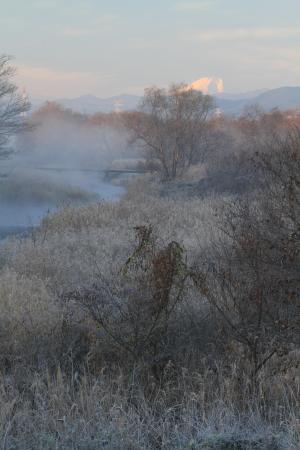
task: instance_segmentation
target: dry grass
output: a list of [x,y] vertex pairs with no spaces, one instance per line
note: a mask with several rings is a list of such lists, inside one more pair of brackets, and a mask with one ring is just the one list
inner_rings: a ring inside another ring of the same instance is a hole
[[63,208],[56,214],[47,216],[43,221],[41,226],[26,240],[11,240],[1,251],[1,256],[7,266],[13,268],[16,272],[29,277],[36,276],[50,283],[56,290],[75,288],[87,284],[101,273],[107,276],[114,273],[126,260],[135,245],[135,238],[134,227],[142,225],[152,225],[155,234],[160,237],[161,242],[167,243],[171,241],[180,242],[187,250],[190,260],[196,258],[201,248],[208,245],[213,230],[214,214],[214,208],[220,203],[220,199],[212,198],[205,200],[195,200],[190,202],[165,200],[146,194],[144,183],[140,182],[132,188],[124,199],[117,203],[97,203],[79,208]]
[[0,383],[0,435],[4,449],[113,449],[144,450],[149,449],[298,450],[300,430],[299,415],[300,382],[299,375],[299,355],[296,348],[285,356],[277,356],[258,375],[255,392],[247,371],[247,362],[240,347],[222,334],[222,328],[204,301],[199,301],[192,286],[188,286],[181,303],[175,309],[165,336],[168,353],[158,379],[144,358],[129,365],[123,350],[112,344],[110,337],[99,330],[91,317],[77,304],[63,302],[64,294],[72,290],[91,286],[104,278],[113,288],[120,277],[120,270],[135,248],[134,226],[151,224],[158,238],[157,245],[162,247],[173,240],[182,243],[188,255],[187,263],[192,264],[219,233],[215,223],[215,209],[223,200],[215,197],[206,200],[176,201],[161,199],[156,196],[156,187],[140,180],[128,190],[128,194],[118,203],[101,203],[75,209],[67,208],[45,218],[41,226],[25,239],[12,239],[1,248],[0,301],[1,359],[2,365]]
[[[211,373],[189,375],[183,370],[176,383],[169,383],[168,387],[155,389],[150,399],[134,379],[134,372],[126,379],[121,373],[112,378],[102,373],[96,379],[86,374],[79,379],[76,373],[66,377],[59,369],[54,376],[45,375],[36,375],[21,394],[8,379],[1,379],[1,401],[0,430],[6,449],[103,449],[137,449],[142,450],[159,448],[164,449],[233,449],[237,448],[270,450],[281,449],[297,449],[297,437],[293,432],[299,424],[293,413],[294,406],[287,401],[291,401],[291,389],[286,383],[281,383],[283,405],[272,401],[272,415],[277,418],[271,427],[268,422],[263,403],[248,403],[246,409],[238,409],[234,403],[235,387],[229,377],[220,385],[216,384],[213,391],[211,384]],[[266,392],[262,389],[260,393],[267,402]]]

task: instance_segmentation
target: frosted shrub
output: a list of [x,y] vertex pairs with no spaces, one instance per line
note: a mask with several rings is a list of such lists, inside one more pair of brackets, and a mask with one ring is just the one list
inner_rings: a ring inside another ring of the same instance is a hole
[[[0,398],[3,412],[0,416],[0,437],[6,436],[6,448],[64,448],[69,449],[100,448],[181,449],[230,448],[233,444],[244,450],[242,445],[262,449],[298,450],[299,424],[296,407],[299,396],[299,380],[295,355],[285,369],[279,353],[257,372],[255,395],[249,388],[251,380],[242,363],[244,357],[240,342],[234,341],[205,291],[183,275],[198,262],[213,256],[212,245],[221,243],[225,253],[230,249],[230,241],[217,227],[215,213],[224,199],[215,197],[187,201],[163,199],[157,195],[159,187],[138,180],[117,203],[97,203],[79,208],[65,208],[45,218],[40,226],[25,238],[12,238],[0,247],[0,352],[3,375],[0,379]],[[251,424],[252,417],[271,425],[256,435]],[[210,263],[211,284],[217,293],[215,276]],[[18,405],[17,415],[13,413],[15,401]],[[220,268],[222,262],[219,258],[215,263]]]
[[86,310],[93,321],[95,329],[94,334],[96,341],[100,339],[100,352],[103,351],[103,337],[109,340],[110,351],[119,361],[124,356],[130,366],[141,362],[153,371],[153,375],[158,379],[162,376],[160,372],[168,362],[167,347],[167,341],[171,341],[169,334],[169,328],[175,311],[180,305],[185,295],[185,283],[188,277],[184,250],[174,241],[161,248],[152,233],[151,227],[142,226],[136,227],[137,243],[133,252],[121,267],[113,283],[103,277],[89,286],[68,293],[63,297],[69,302],[74,301]]
[[189,202],[160,199],[149,195],[144,194],[139,184],[132,198],[127,197],[117,203],[98,203],[78,208],[65,208],[54,214],[48,216],[44,219],[40,228],[33,232],[32,236],[24,240],[12,239],[1,251],[1,257],[5,264],[13,268],[20,274],[25,274],[29,277],[36,276],[45,280],[59,293],[67,289],[73,289],[90,283],[101,274],[111,278],[124,262],[135,246],[135,236],[134,227],[138,225],[151,225],[155,234],[159,237],[161,243],[176,241],[183,245],[186,250],[190,260],[196,258],[202,247],[208,247],[214,228],[214,205],[220,203],[218,199],[197,200]]

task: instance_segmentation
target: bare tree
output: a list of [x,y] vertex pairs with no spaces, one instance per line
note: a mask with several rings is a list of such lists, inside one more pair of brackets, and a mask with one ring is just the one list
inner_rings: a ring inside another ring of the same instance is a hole
[[0,157],[6,156],[9,152],[7,146],[12,136],[26,128],[26,125],[24,119],[24,115],[29,109],[30,105],[26,98],[23,98],[18,91],[18,89],[13,80],[16,70],[11,64],[11,58],[6,55],[0,55]]
[[145,94],[140,107],[140,114],[134,113],[125,115],[125,121],[127,126],[133,133],[134,138],[145,146],[152,156],[160,161],[162,173],[165,179],[174,179],[194,162],[202,161],[205,155],[207,130],[207,120],[214,107],[213,99],[209,96],[188,88],[185,84],[171,85],[168,90],[153,87],[145,90]]

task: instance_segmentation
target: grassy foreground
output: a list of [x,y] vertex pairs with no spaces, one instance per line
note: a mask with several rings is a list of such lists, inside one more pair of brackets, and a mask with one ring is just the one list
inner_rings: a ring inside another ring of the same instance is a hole
[[[218,212],[224,203],[232,200],[214,196],[190,201],[163,199],[158,196],[157,187],[141,180],[129,188],[127,195],[117,203],[100,203],[76,209],[66,208],[54,215],[45,218],[41,226],[25,239],[12,239],[1,248],[0,301],[0,355],[1,363],[0,386],[0,437],[3,449],[111,449],[144,450],[148,449],[247,450],[298,450],[300,430],[299,411],[300,381],[299,372],[300,352],[296,345],[286,345],[285,351],[278,351],[253,375],[252,361],[248,354],[247,345],[232,334],[207,297],[186,274],[186,268],[196,268],[203,257],[207,258],[212,254],[213,244],[228,239],[218,225]],[[170,277],[170,266],[173,271],[167,297],[158,296],[162,290],[157,288]],[[156,266],[165,271],[163,280],[154,276]],[[173,252],[171,242],[180,244],[180,251]],[[140,234],[151,228],[151,237]]]

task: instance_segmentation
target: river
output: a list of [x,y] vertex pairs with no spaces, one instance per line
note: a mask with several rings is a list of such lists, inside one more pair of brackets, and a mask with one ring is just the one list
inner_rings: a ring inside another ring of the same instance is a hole
[[[13,195],[9,200],[5,199],[0,201],[0,241],[11,235],[24,233],[28,230],[38,225],[43,217],[50,212],[54,212],[63,205],[59,195],[55,198],[50,200],[43,201],[27,198],[21,202],[17,195],[14,199]],[[88,174],[88,175],[82,171],[78,170],[78,174],[74,173],[72,179],[68,178],[66,186],[73,189],[82,189],[88,194],[91,194],[91,200],[88,200],[88,195],[86,200],[81,201],[69,199],[63,203],[69,206],[79,206],[90,202],[103,200],[108,201],[117,201],[125,190],[122,186],[113,184],[104,180],[97,172]],[[63,180],[64,175],[62,171],[61,176]]]

